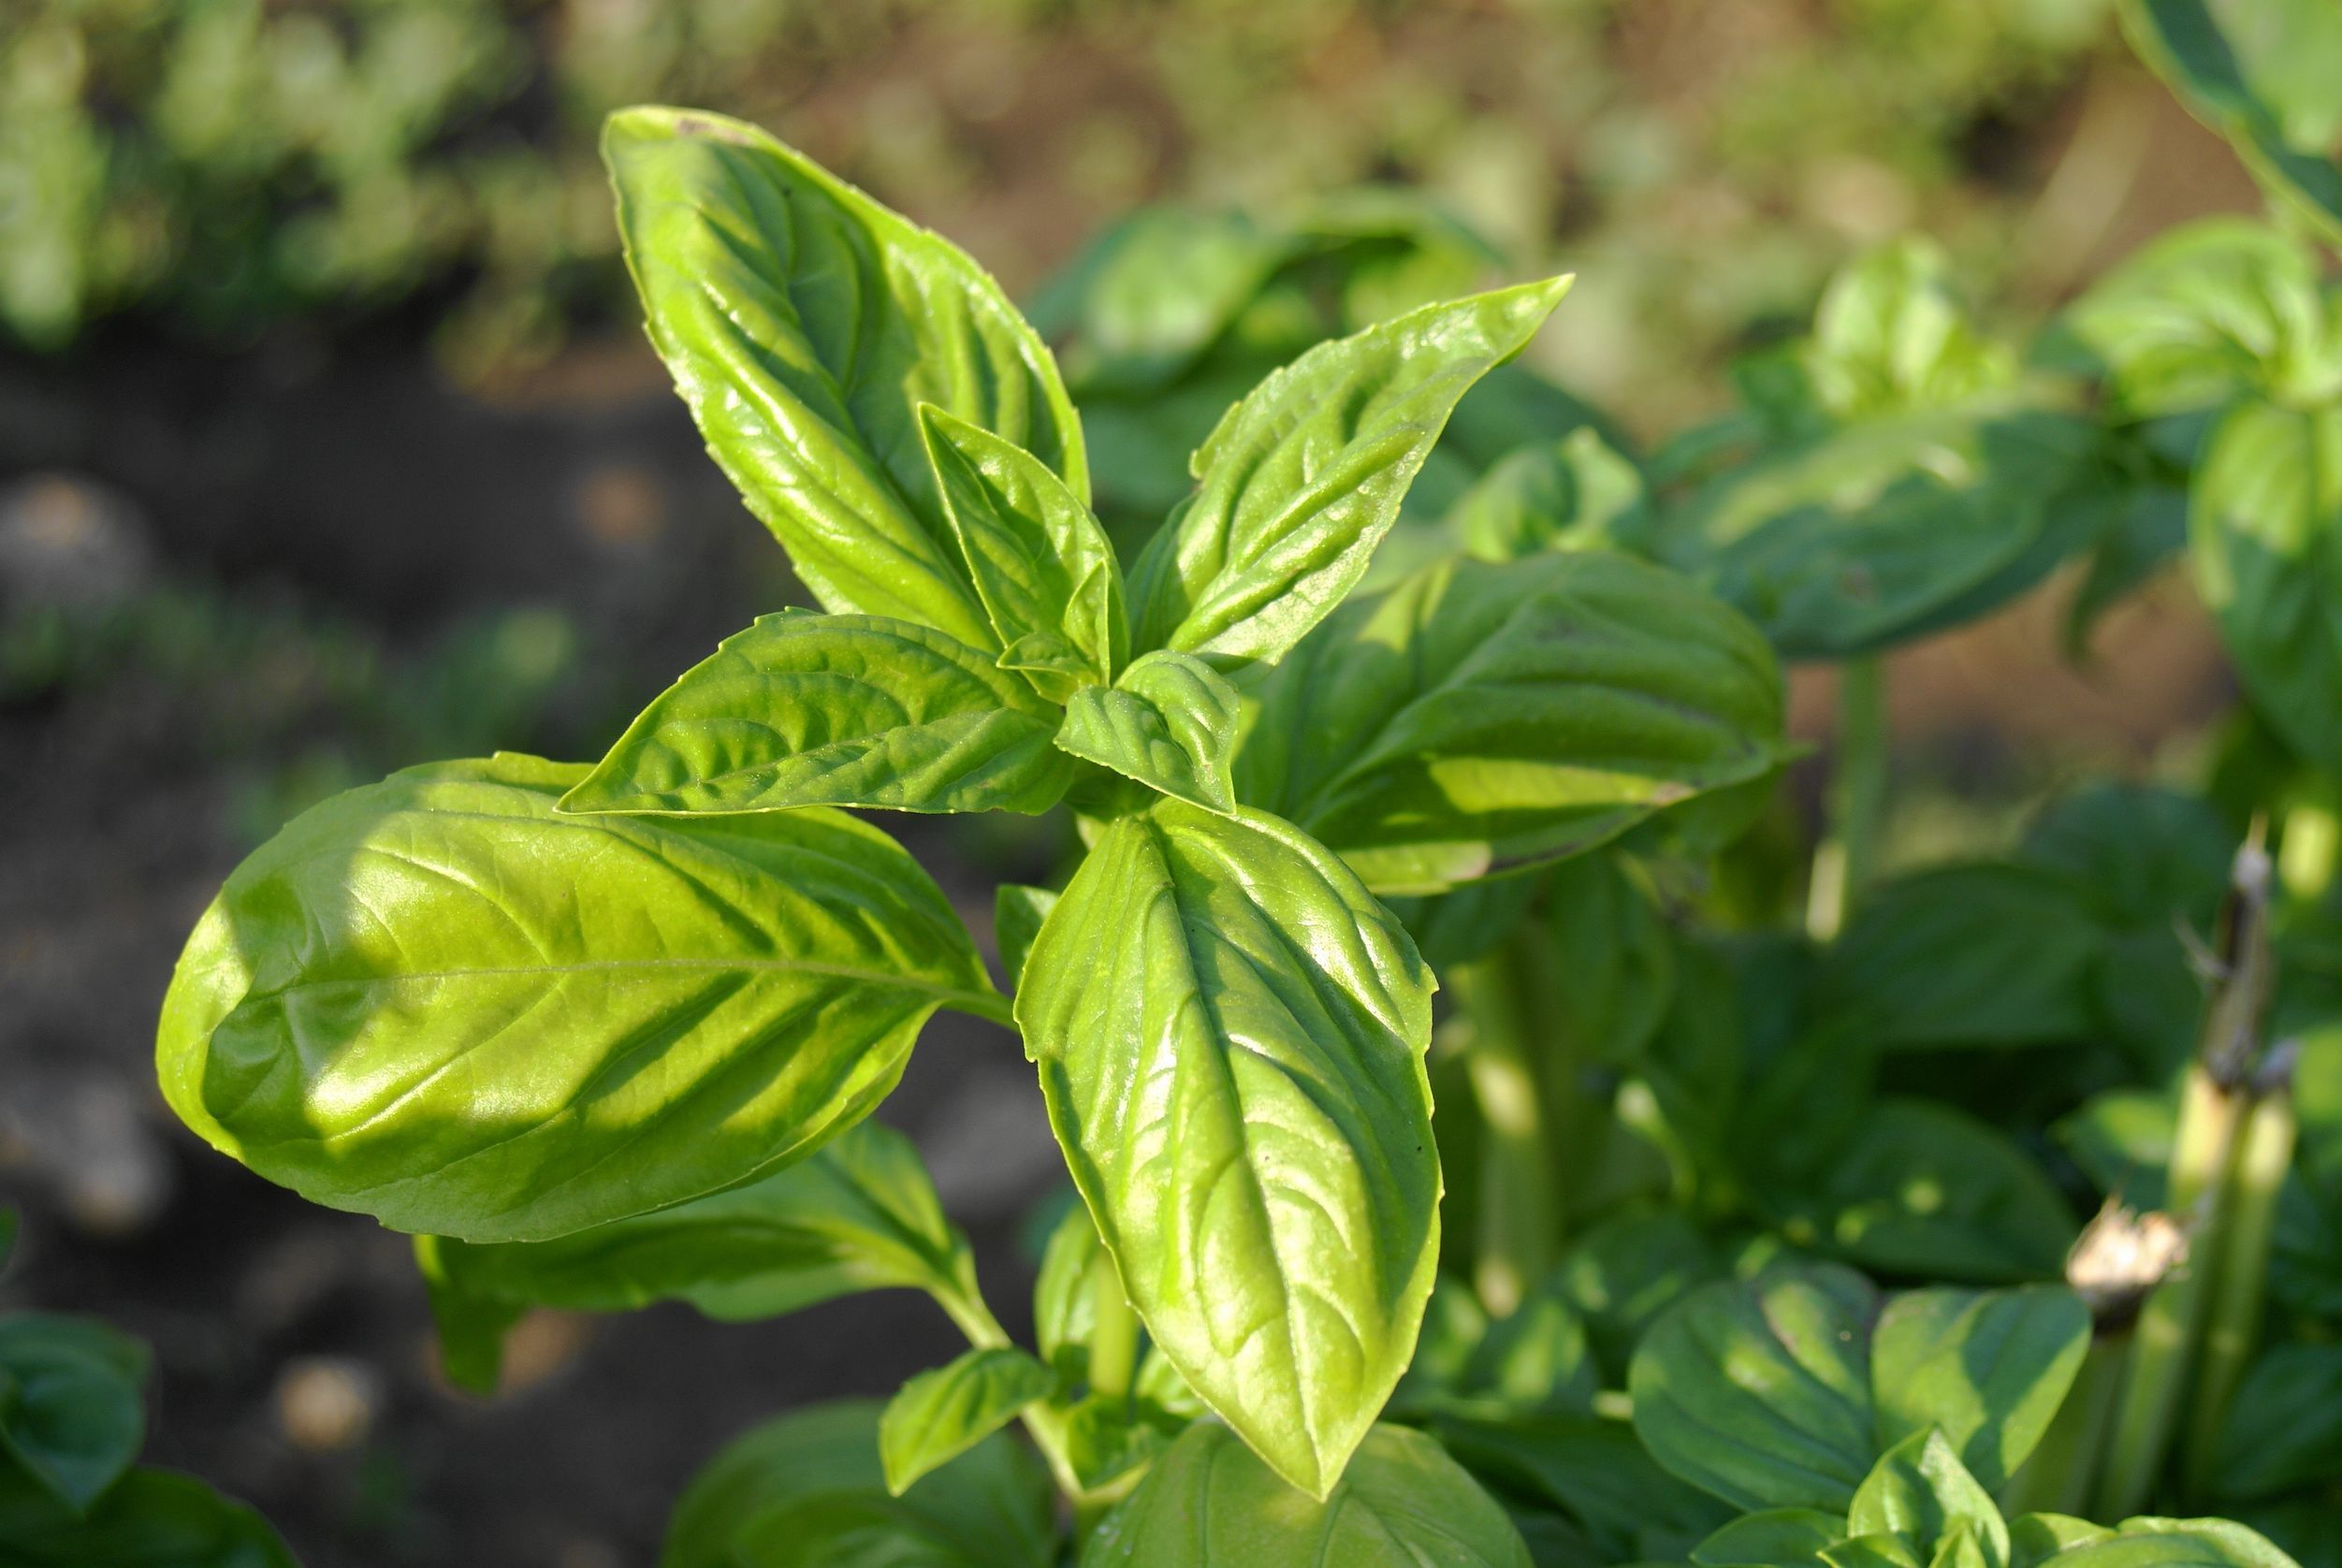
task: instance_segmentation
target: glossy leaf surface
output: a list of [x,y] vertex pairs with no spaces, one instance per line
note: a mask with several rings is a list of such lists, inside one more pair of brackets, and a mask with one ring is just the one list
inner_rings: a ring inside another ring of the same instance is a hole
[[1505,564],[1453,559],[1420,571],[1387,593],[1346,606],[1281,663],[1244,682],[1256,707],[1238,758],[1238,797],[1285,816],[1323,841],[1380,892],[1428,892],[1588,849],[1687,798],[1762,776],[1782,755],[1782,689],[1772,655],[1754,628],[1676,574],[1621,556],[1582,552],[1541,555]]
[[1200,488],[1145,552],[1133,573],[1134,646],[1197,653],[1222,662],[1276,658],[1293,646],[1356,585],[1456,403],[1485,372],[1521,352],[1558,302],[1567,280],[1555,280],[1427,307],[1318,347],[1269,376],[1224,418],[1192,459]]
[[1288,1485],[1255,1457],[1225,1428],[1206,1421],[1193,1426],[1158,1460],[1136,1492],[1092,1536],[1081,1555],[1082,1568],[1209,1568],[1240,1562],[1249,1568],[1315,1568],[1337,1562],[1347,1568],[1531,1568],[1527,1549],[1502,1507],[1429,1438],[1402,1427],[1377,1427],[1366,1437],[1339,1483],[1322,1502]]
[[994,633],[954,544],[919,432],[918,407],[930,403],[1026,449],[1063,476],[1077,499],[1088,494],[1081,429],[1050,354],[992,280],[953,244],[911,224],[755,127],[720,115],[642,107],[611,117],[603,148],[618,194],[618,224],[653,339],[714,455],[826,609],[918,621],[975,646],[994,646]]
[[1112,688],[1090,687],[1073,694],[1055,742],[1060,749],[1107,767],[1161,792],[1219,813],[1234,812],[1233,762],[1242,702],[1235,689],[1200,658],[1159,650],[1141,656]]
[[1046,921],[1029,959],[1016,1010],[1070,1169],[1150,1336],[1189,1385],[1281,1474],[1316,1496],[1328,1492],[1408,1361],[1434,1267],[1439,1177],[1424,1067],[1433,982],[1400,925],[1332,856],[1287,825],[1254,812],[1226,818],[1168,799],[1109,826]]
[[391,1227],[479,1241],[543,1240],[700,1197],[800,1158],[857,1120],[893,1086],[922,1024],[941,1005],[1000,1012],[972,942],[938,890],[892,839],[842,814],[818,809],[717,820],[558,814],[554,803],[584,770],[511,755],[411,769],[308,811],[238,868],[190,939],[166,1003],[157,1062],[167,1098],[213,1145],[316,1201],[370,1213]]
[[602,762],[560,801],[563,811],[709,814],[829,806],[950,812],[999,808],[1032,813],[1047,809],[1064,792],[1070,770],[1049,744],[1058,714],[1016,674],[996,667],[996,657],[922,625],[873,617],[786,612],[760,618],[683,675],[636,718]]

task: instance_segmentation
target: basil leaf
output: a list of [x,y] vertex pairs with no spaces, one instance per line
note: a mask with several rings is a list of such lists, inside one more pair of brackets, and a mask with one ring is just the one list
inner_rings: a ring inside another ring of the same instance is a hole
[[2012,1568],[2036,1568],[2069,1548],[2113,1538],[2116,1532],[2070,1516],[2032,1512],[2009,1520]]
[[1531,1568],[1527,1548],[1501,1506],[1429,1438],[1405,1429],[1378,1425],[1364,1438],[1346,1472],[1321,1501],[1298,1493],[1249,1454],[1228,1429],[1205,1421],[1190,1427],[1158,1460],[1135,1492],[1102,1524],[1083,1549],[1082,1568],[1199,1568],[1239,1561],[1252,1568],[1314,1568],[1335,1562],[1349,1568]]
[[1836,1512],[1849,1508],[1875,1456],[1869,1342],[1878,1295],[1859,1274],[1831,1266],[1769,1271],[1752,1281],[1722,1281],[1696,1290],[1657,1319],[1634,1354],[1629,1377],[1636,1433],[1658,1462],[1678,1476],[1741,1508],[1802,1507]]
[[2256,1531],[2228,1520],[2139,1517],[2123,1521],[2112,1537],[2069,1549],[2055,1560],[2059,1568],[2299,1568],[2294,1560]]
[[411,769],[307,811],[236,870],[192,936],[165,1002],[157,1065],[167,1099],[193,1129],[259,1173],[324,1204],[371,1213],[390,1227],[480,1241],[542,1240],[699,1198],[803,1157],[864,1114],[894,1086],[923,1023],[945,1004],[996,1017],[1003,1010],[970,938],[938,889],[892,839],[841,813],[814,809],[717,820],[558,814],[554,803],[585,770],[510,754]]
[[760,1514],[735,1537],[724,1561],[728,1568],[976,1568],[979,1560],[967,1553],[951,1527],[889,1497],[855,1493],[813,1497]]
[[1192,459],[1200,488],[1141,557],[1132,577],[1136,646],[1200,654],[1220,662],[1274,659],[1291,647],[1355,587],[1455,404],[1482,374],[1521,352],[1558,302],[1568,283],[1562,278],[1424,308],[1314,349],[1271,375],[1229,412]]
[[956,1314],[978,1297],[969,1243],[946,1217],[915,1148],[899,1131],[863,1121],[794,1164],[740,1187],[544,1241],[471,1243],[442,1238],[417,1238],[435,1299],[454,1297],[444,1313],[464,1322],[459,1300],[509,1309],[541,1305],[575,1311],[620,1313],[666,1299],[681,1299],[718,1320],[741,1322],[775,1317],[852,1292],[895,1287],[924,1289]]
[[560,802],[563,812],[735,813],[832,805],[945,813],[999,808],[1036,814],[1055,804],[1072,775],[1050,743],[1058,713],[1016,675],[996,667],[995,657],[914,622],[871,617],[785,612],[761,617],[684,675],[636,718],[601,763]]
[[1443,1416],[1433,1422],[1437,1438],[1469,1471],[1500,1492],[1552,1509],[1581,1528],[1606,1562],[1679,1559],[1724,1522],[1731,1511],[1659,1466],[1623,1422],[1545,1413],[1496,1421]]
[[992,647],[994,633],[961,563],[919,435],[918,407],[932,403],[1032,453],[1085,499],[1088,482],[1080,426],[1048,351],[991,279],[953,244],[909,222],[749,123],[703,112],[639,107],[611,116],[603,147],[617,192],[619,228],[653,338],[713,454],[825,608],[922,622],[975,647]]
[[1935,1288],[1900,1294],[1889,1300],[1877,1324],[1870,1352],[1879,1442],[1886,1447],[1928,1431],[1941,1432],[1968,1474],[1987,1491],[1998,1492],[2038,1443],[2063,1401],[2089,1347],[2092,1319],[2077,1294],[2062,1286],[2040,1286],[1988,1293]]
[[1141,208],[1093,239],[1031,304],[1032,320],[1054,340],[1072,334],[1077,340],[1067,362],[1083,398],[1100,392],[1142,392],[1161,388],[1186,371],[1256,296],[1298,245],[1293,238],[1265,233],[1241,211],[1167,206]]
[[2342,365],[2342,323],[2328,309],[2316,259],[2310,250],[2263,222],[2215,217],[2161,234],[2100,280],[2065,311],[2050,335],[2048,355],[2103,378],[2120,411],[2133,417],[2164,417],[2216,408],[2255,390],[2310,399],[2330,391]]
[[[910,1557],[910,1563],[948,1563],[956,1568],[1047,1568],[1056,1558],[1048,1478],[1031,1453],[1004,1436],[988,1437],[894,1498],[885,1490],[879,1442],[880,1409],[876,1401],[848,1400],[793,1411],[752,1429],[733,1441],[691,1482],[670,1520],[658,1568],[751,1568],[766,1561],[807,1561],[788,1555],[796,1538],[857,1548],[891,1533],[908,1535],[931,1551],[937,1542],[948,1543],[957,1557]],[[832,1560],[816,1554],[809,1562],[827,1565]]]
[[1914,238],[1896,240],[1866,253],[1833,277],[1816,312],[1813,333],[1797,357],[1814,401],[1841,420],[1951,406],[2006,384],[2014,376],[2014,356],[1972,327],[1951,288],[1949,259],[1932,240]]
[[1749,1514],[1713,1533],[1692,1550],[1692,1561],[1705,1568],[1806,1568],[1820,1557],[1822,1550],[1841,1541],[1849,1534],[1845,1516],[1807,1509],[1773,1509]]
[[1015,1010],[1070,1169],[1152,1340],[1201,1399],[1297,1487],[1325,1497],[1407,1363],[1435,1266],[1439,1176],[1424,1067],[1433,982],[1400,926],[1333,857],[1290,826],[1256,812],[1220,817],[1167,798],[1107,827],[1045,922],[1029,958]]
[[2214,1494],[2226,1502],[2267,1500],[2299,1487],[2315,1487],[2342,1473],[2342,1345],[2298,1341],[2270,1345],[2255,1359],[2239,1387],[2224,1418],[2212,1478]]
[[1193,656],[1158,650],[1137,659],[1112,689],[1088,687],[1073,694],[1055,744],[1062,750],[1102,765],[1161,792],[1216,812],[1232,813],[1237,806],[1231,780],[1241,704],[1237,691],[1203,661]]
[[1675,1208],[1626,1209],[1604,1216],[1578,1237],[1554,1269],[1554,1285],[1586,1320],[1591,1342],[1612,1384],[1623,1380],[1634,1346],[1656,1317],[1695,1288],[1725,1272],[1723,1259],[1691,1217]]
[[0,1463],[0,1542],[10,1568],[298,1568],[294,1558],[275,1531],[255,1510],[220,1495],[196,1478],[160,1469],[135,1468],[109,1486],[83,1516],[69,1508],[19,1470]]
[[2196,588],[2216,620],[2241,681],[2266,719],[2297,752],[2326,769],[2342,769],[2342,727],[2334,722],[2335,691],[2342,690],[2342,403],[2305,410],[2252,400],[2233,409],[2210,435],[2191,488],[2190,545]]
[[1593,547],[1636,538],[1646,525],[1649,491],[1640,471],[1591,427],[1581,427],[1564,438],[1512,452],[1488,470],[1447,511],[1442,524],[1462,550],[1483,560],[1510,560],[1546,549]]
[[1822,1561],[1835,1568],[1971,1568],[1957,1562],[1936,1564],[1918,1555],[1901,1536],[1891,1533],[1874,1533],[1849,1538],[1822,1551]]
[[914,1481],[959,1455],[1014,1418],[1025,1408],[1052,1395],[1057,1381],[1048,1367],[1021,1350],[1011,1347],[973,1348],[946,1365],[919,1374],[905,1384],[887,1406],[880,1426],[880,1448],[888,1491],[899,1497]]
[[1126,657],[1127,643],[1120,573],[1112,544],[1089,508],[1054,471],[1016,444],[933,406],[921,406],[922,429],[948,516],[992,627],[1043,697],[1062,703],[1081,685],[1109,681]]
[[2319,0],[2126,0],[2120,9],[2127,35],[2140,55],[2197,119],[2228,139],[2260,183],[2332,241],[2342,241],[2342,172],[2333,154],[2342,124],[2331,87],[2342,66],[2342,17]]
[[1782,756],[1782,687],[1770,651],[1754,628],[1677,575],[1626,557],[1580,552],[1542,555],[1502,565],[1454,558],[1422,570],[1385,594],[1346,605],[1277,666],[1246,678],[1246,696],[1257,704],[1237,760],[1238,798],[1283,814],[1327,844],[1379,892],[1425,893],[1587,850],[1685,799],[1765,775]]
[[145,1416],[142,1389],[151,1370],[151,1357],[143,1344],[96,1320],[39,1313],[21,1313],[0,1317],[0,1448],[76,1516],[83,1516],[136,1459],[144,1439]]
[[995,890],[995,936],[1003,969],[1010,979],[1011,994],[1019,983],[1032,942],[1059,894],[1053,890],[1002,882]]
[[1898,1534],[1924,1552],[1937,1546],[1963,1526],[1980,1549],[1984,1568],[2007,1568],[2010,1555],[2009,1529],[1990,1495],[1961,1464],[1957,1453],[1939,1432],[1917,1431],[1887,1450],[1859,1488],[1849,1511],[1848,1531],[1853,1535]]

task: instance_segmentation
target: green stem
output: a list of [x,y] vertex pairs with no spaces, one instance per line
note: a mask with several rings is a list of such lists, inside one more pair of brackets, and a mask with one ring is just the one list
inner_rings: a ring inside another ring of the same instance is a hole
[[1507,946],[1470,965],[1457,965],[1447,978],[1449,991],[1472,1025],[1464,1063],[1483,1125],[1480,1150],[1481,1169],[1474,1283],[1484,1305],[1493,1316],[1510,1315],[1549,1265],[1551,1242],[1558,1229],[1559,1192],[1548,1140],[1531,1021],[1527,1016],[1518,952]]
[[1878,655],[1864,655],[1846,661],[1840,669],[1839,719],[1832,775],[1826,803],[1828,828],[1813,857],[1807,917],[1808,931],[1816,940],[1826,941],[1837,936],[1875,872],[1884,817],[1888,755],[1885,683]]
[[[1044,1402],[1026,1407],[1019,1418],[1043,1458],[1058,1488],[1078,1510],[1095,1509],[1107,1500],[1083,1487],[1069,1460],[1069,1426],[1066,1413]],[[975,1349],[1006,1348],[1014,1343],[984,1301],[970,1267],[964,1267],[958,1290],[933,1292],[934,1299]]]
[[1129,1394],[1136,1368],[1140,1325],[1136,1314],[1129,1305],[1113,1261],[1101,1247],[1092,1263],[1088,1285],[1094,1320],[1088,1353],[1088,1382],[1092,1392],[1116,1398]]
[[2131,1341],[2128,1330],[2095,1336],[2067,1395],[2031,1455],[2010,1482],[2001,1502],[2009,1517],[2033,1512],[2078,1514],[2086,1510],[2123,1384]]
[[2278,1193],[2291,1163],[2297,1129],[2290,1090],[2281,1083],[2254,1102],[2245,1116],[2219,1229],[2219,1254],[2214,1262],[2203,1343],[2183,1461],[2189,1495],[2201,1498],[2208,1488],[2229,1405],[2254,1349],[2261,1322]]
[[2233,1163],[2242,1096],[2216,1082],[2201,1062],[2189,1073],[2170,1175],[2168,1209],[2189,1231],[2190,1260],[2155,1287],[2142,1306],[2133,1334],[2133,1349],[2092,1517],[2120,1519],[2143,1511],[2163,1470],[2200,1334],[2206,1276],[2219,1245],[2215,1217],[2221,1206],[2220,1191]]

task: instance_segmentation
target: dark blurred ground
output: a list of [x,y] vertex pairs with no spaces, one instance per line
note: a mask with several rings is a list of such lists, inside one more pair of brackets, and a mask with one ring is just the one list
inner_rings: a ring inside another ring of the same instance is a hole
[[[193,1142],[161,1109],[150,1080],[153,1019],[180,940],[235,859],[301,805],[405,762],[504,747],[591,756],[645,696],[755,614],[794,597],[784,564],[707,461],[609,283],[606,247],[577,241],[558,330],[450,353],[448,333],[492,269],[458,261],[385,303],[294,301],[225,334],[198,325],[162,289],[90,316],[61,347],[0,351],[0,1198],[28,1211],[0,1301],[102,1313],[156,1343],[153,1460],[195,1469],[278,1518],[310,1565],[465,1562],[570,1568],[649,1562],[666,1506],[697,1462],[770,1409],[838,1392],[881,1392],[954,1346],[941,1317],[908,1295],[858,1299],[761,1328],[714,1327],[677,1308],[611,1320],[532,1319],[517,1338],[508,1396],[487,1406],[445,1392],[432,1375],[428,1314],[402,1240],[283,1195]],[[1414,178],[1442,194],[1532,266],[1575,265],[1582,281],[1538,350],[1543,364],[1649,435],[1721,401],[1722,355],[1808,305],[1821,274],[1857,245],[1908,225],[1934,230],[1974,265],[1979,298],[2021,320],[2168,222],[2256,200],[2225,152],[2125,62],[2094,6],[1927,7],[1888,3],[1341,6],[1312,0],[1115,6],[975,1],[883,7],[792,55],[786,29],[729,65],[594,79],[750,111],[964,242],[1023,290],[1117,206],[1188,192],[1267,201],[1366,176]],[[2109,618],[2086,666],[2058,662],[2057,586],[1996,619],[1894,661],[1905,853],[1987,820],[2081,767],[2165,765],[2223,696],[2225,676],[2183,591],[2154,591]],[[1025,1316],[1017,1219],[1057,1178],[1031,1074],[1006,1033],[947,1017],[931,1028],[886,1115],[918,1138],[1011,1327]],[[1061,846],[1054,822],[891,820],[983,931],[992,880],[1045,878]],[[513,10],[551,60],[657,8],[610,4]],[[1826,730],[1825,684],[1798,676],[1799,730]],[[0,22],[0,61],[22,75],[34,29]],[[539,80],[495,101],[512,124],[554,89]],[[545,167],[574,181],[582,140],[546,142]],[[122,27],[163,28],[167,7],[126,6]]]

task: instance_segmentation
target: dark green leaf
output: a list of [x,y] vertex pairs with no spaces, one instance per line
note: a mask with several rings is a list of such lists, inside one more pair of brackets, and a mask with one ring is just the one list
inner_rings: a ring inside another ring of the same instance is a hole
[[1520,353],[1557,303],[1568,281],[1555,280],[1430,306],[1311,351],[1271,376],[1228,414],[1192,459],[1201,487],[1139,560],[1132,582],[1137,648],[1167,647],[1226,661],[1274,659],[1291,647],[1355,587],[1457,400],[1489,370]]
[[585,770],[507,755],[411,769],[308,811],[238,868],[190,939],[166,1003],[157,1056],[165,1096],[191,1127],[263,1175],[327,1205],[369,1212],[391,1227],[481,1241],[541,1240],[706,1196],[803,1157],[860,1117],[894,1086],[922,1024],[944,1004],[998,1017],[1003,1009],[968,936],[938,889],[892,839],[841,813],[817,809],[720,819],[560,815],[554,803]]
[[1436,1258],[1438,1176],[1424,1066],[1433,981],[1401,927],[1334,858],[1289,826],[1254,812],[1225,818],[1169,799],[1107,827],[1036,939],[1015,1008],[1069,1167],[1151,1337],[1200,1396],[1297,1486],[1324,1496],[1407,1364]]
[[681,1299],[720,1321],[749,1321],[773,1317],[855,1291],[895,1287],[924,1289],[957,1314],[978,1298],[967,1239],[947,1220],[913,1145],[898,1131],[866,1121],[848,1129],[808,1157],[744,1186],[544,1241],[477,1244],[428,1237],[427,1277],[454,1312],[463,1300],[512,1309],[539,1305],[586,1312],[625,1312],[664,1299]]
[[2066,657],[2078,661],[2086,657],[2095,626],[2114,606],[2146,584],[2186,547],[2187,502],[2184,490],[2173,486],[2141,482],[2108,499],[2114,503],[2089,547],[2087,568],[2068,604],[2064,632]]
[[922,427],[948,515],[978,593],[1003,648],[1003,664],[1026,671],[1040,693],[1062,703],[1081,685],[1110,681],[1125,658],[1127,642],[1120,572],[1111,542],[1088,508],[1054,471],[1016,444],[934,407],[922,405]]
[[1387,593],[1346,606],[1281,663],[1246,683],[1258,706],[1238,758],[1238,798],[1276,810],[1328,843],[1378,891],[1423,893],[1579,852],[1615,836],[1673,804],[1767,774],[1782,756],[1782,685],[1771,654],[1753,628],[1675,575],[1623,556],[1573,551],[1501,564],[1455,559],[1424,569]]
[[919,434],[918,407],[931,403],[1023,448],[1063,475],[1077,500],[1088,494],[1081,428],[1048,351],[989,277],[948,241],[908,222],[751,125],[718,115],[641,107],[611,117],[603,150],[617,189],[619,227],[656,345],[718,460],[826,609],[917,621],[980,648],[994,646],[994,633],[957,551]]
[[2342,1345],[2306,1342],[2275,1343],[2258,1357],[2238,1387],[2222,1425],[2218,1461],[2213,1472],[2215,1496],[2231,1503],[2272,1498],[2295,1488],[2326,1485],[2342,1473]]
[[2064,1399],[2090,1346],[2090,1312],[2076,1294],[2059,1285],[1988,1293],[1930,1288],[1891,1298],[1879,1319],[1870,1349],[1878,1437],[1883,1449],[1934,1430],[1946,1440],[1967,1472],[1987,1491],[1998,1492],[2037,1444]]
[[1679,1558],[1730,1518],[1732,1510],[1660,1468],[1624,1422],[1549,1413],[1494,1421],[1442,1416],[1433,1427],[1442,1444],[1476,1476],[1504,1493],[1549,1506],[1582,1528],[1609,1563],[1656,1558]]
[[1331,1494],[1320,1502],[1296,1490],[1254,1458],[1226,1428],[1205,1421],[1190,1428],[1157,1462],[1136,1491],[1094,1534],[1082,1551],[1082,1568],[1213,1568],[1230,1563],[1264,1568],[1531,1568],[1527,1549],[1502,1508],[1431,1439],[1402,1428],[1375,1427]]
[[1672,1207],[1624,1211],[1604,1217],[1577,1239],[1555,1270],[1555,1285],[1586,1319],[1592,1343],[1613,1379],[1623,1379],[1633,1347],[1651,1322],[1691,1290],[1718,1277],[1725,1269],[1715,1249],[1688,1216]]
[[949,1523],[896,1499],[863,1493],[815,1496],[768,1509],[757,1515],[734,1539],[723,1561],[727,1568],[975,1568],[982,1560],[970,1553]]
[[1037,814],[1056,802],[1072,775],[1050,743],[1059,714],[1017,675],[996,666],[995,657],[922,625],[873,617],[786,612],[760,618],[683,675],[635,719],[600,764],[560,800],[564,812],[729,813],[831,805],[949,813],[998,808]]
[[96,1501],[134,1461],[144,1440],[143,1389],[152,1362],[145,1345],[96,1320],[37,1313],[20,1313],[0,1318],[0,1447],[75,1515],[86,1515]]
[[1090,686],[1073,693],[1055,742],[1061,750],[1104,766],[1159,791],[1216,812],[1233,812],[1237,804],[1232,778],[1241,702],[1237,691],[1204,661],[1190,655],[1157,650],[1139,657],[1111,688]]
[[889,1492],[899,1496],[918,1478],[962,1454],[1015,1417],[1024,1408],[1049,1397],[1057,1385],[1054,1372],[1040,1361],[1014,1347],[973,1348],[946,1365],[917,1375],[904,1385],[885,1409],[880,1427],[880,1449]]
[[254,1510],[225,1498],[193,1477],[160,1469],[133,1469],[102,1495],[85,1517],[79,1517],[19,1471],[0,1463],[0,1559],[13,1568],[298,1568],[294,1558],[273,1529]]
[[2231,411],[2211,434],[2191,490],[2190,547],[2197,590],[2217,621],[2241,680],[2263,716],[2298,753],[2327,769],[2342,768],[2342,726],[2335,722],[2335,693],[2342,689],[2342,402],[2305,410],[2251,400]]
[[2036,1568],[2068,1548],[2112,1538],[2114,1531],[2071,1516],[2035,1513],[2023,1515],[2008,1521],[2011,1539],[2011,1568]]
[[1768,1272],[1752,1281],[1719,1282],[1694,1292],[1658,1319],[1635,1353],[1630,1372],[1636,1432],[1659,1462],[1679,1476],[1742,1508],[1805,1507],[1836,1512],[1849,1507],[1875,1455],[1868,1339],[1879,1300],[1868,1283],[1849,1270],[1825,1266]]
[[2011,1549],[2008,1527],[1987,1490],[1965,1469],[1953,1446],[1937,1431],[1917,1431],[1887,1449],[1857,1491],[1848,1514],[1848,1530],[1853,1535],[1893,1534],[1902,1537],[1925,1557],[1936,1552],[1956,1530],[1964,1528],[1980,1551],[1983,1568],[2007,1568]]
[[1692,1550],[1692,1559],[1703,1568],[1806,1568],[1818,1560],[1823,1549],[1844,1539],[1848,1532],[1845,1516],[1801,1508],[1767,1510],[1748,1515],[1715,1532]]
[[1265,232],[1240,211],[1165,206],[1140,209],[1100,234],[1032,303],[1033,321],[1053,338],[1070,333],[1077,341],[1068,364],[1085,399],[1098,391],[1142,391],[1161,387],[1186,370],[1256,296],[1294,248],[1295,240]]

